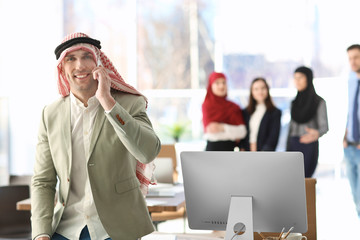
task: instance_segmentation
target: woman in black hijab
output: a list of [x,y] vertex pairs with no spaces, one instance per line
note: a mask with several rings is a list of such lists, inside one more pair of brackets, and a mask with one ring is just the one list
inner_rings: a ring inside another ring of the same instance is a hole
[[296,98],[292,101],[291,108],[291,122],[290,122],[287,146],[287,151],[301,151],[304,155],[305,177],[311,177],[315,171],[318,162],[319,148],[318,139],[328,131],[328,125],[326,103],[324,99],[317,95],[313,85],[313,73],[311,69],[303,66],[296,69],[294,73],[294,80],[295,86],[298,90]]

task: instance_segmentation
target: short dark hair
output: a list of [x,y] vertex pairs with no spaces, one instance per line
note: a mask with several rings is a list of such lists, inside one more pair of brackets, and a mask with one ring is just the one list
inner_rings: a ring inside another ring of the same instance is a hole
[[360,50],[360,45],[358,44],[354,44],[350,46],[347,48],[347,51],[354,50],[352,49],[356,49]]

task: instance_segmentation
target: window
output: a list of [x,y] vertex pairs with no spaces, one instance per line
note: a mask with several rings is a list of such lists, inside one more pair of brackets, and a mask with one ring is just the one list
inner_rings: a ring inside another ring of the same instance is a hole
[[[92,0],[58,0],[54,1],[37,0],[29,2],[24,1],[19,9],[16,1],[0,1],[0,26],[4,37],[0,39],[0,44],[4,47],[0,59],[0,97],[7,97],[9,106],[10,172],[16,174],[27,174],[32,172],[35,153],[37,130],[43,106],[58,98],[56,82],[54,49],[67,33],[81,31],[101,40],[103,49],[126,81],[140,90],[150,99],[148,113],[163,143],[174,141],[169,132],[175,124],[186,125],[188,129],[179,141],[202,141],[202,122],[201,105],[204,98],[208,75],[214,70],[225,72],[229,79],[230,90],[229,97],[244,108],[247,104],[249,84],[255,76],[264,76],[270,84],[275,103],[283,112],[283,126],[279,151],[284,149],[290,102],[296,93],[292,86],[292,73],[297,66],[303,64],[312,67],[316,76],[315,85],[318,92],[328,103],[330,130],[320,145],[337,149],[337,161],[341,161],[341,141],[346,119],[346,108],[341,108],[341,114],[337,105],[339,99],[346,99],[346,79],[345,74],[348,70],[346,48],[360,39],[360,33],[357,29],[357,18],[360,2],[349,0],[329,2],[324,0],[294,1],[279,0],[269,1],[264,0],[244,1],[220,0],[123,0],[119,1],[111,0],[100,1]],[[326,152],[321,150],[320,161]]]

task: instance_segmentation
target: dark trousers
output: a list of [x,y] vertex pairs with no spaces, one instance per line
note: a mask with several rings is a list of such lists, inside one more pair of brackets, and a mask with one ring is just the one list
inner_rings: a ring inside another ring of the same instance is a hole
[[[81,234],[79,239],[82,240],[91,240],[90,237],[90,236],[87,226],[85,226],[82,230]],[[54,234],[51,239],[54,240],[68,240],[68,239],[57,233],[54,233]],[[107,238],[106,240],[111,240],[111,238]]]
[[207,151],[234,151],[236,144],[234,141],[217,141],[213,142],[211,141],[207,141],[206,150]]
[[289,151],[299,151],[303,153],[304,157],[304,163],[305,177],[309,178],[310,177],[314,174],[316,167],[318,163],[319,149],[319,145],[318,141],[313,142],[308,144],[304,144],[299,142],[300,137],[290,137],[287,149]]

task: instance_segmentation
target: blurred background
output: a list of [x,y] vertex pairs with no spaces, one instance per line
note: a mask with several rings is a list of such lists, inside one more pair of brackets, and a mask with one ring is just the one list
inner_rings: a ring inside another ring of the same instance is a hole
[[349,71],[346,48],[352,44],[359,43],[358,18],[359,1],[351,0],[336,1],[314,0],[251,0],[101,0],[0,0],[0,162],[0,184],[6,184],[9,175],[32,174],[39,121],[43,107],[59,97],[57,87],[54,49],[67,34],[79,31],[101,41],[102,49],[109,57],[125,80],[146,95],[149,100],[148,114],[162,143],[172,143],[176,141],[187,146],[204,146],[201,107],[205,94],[208,75],[214,70],[225,72],[229,81],[229,97],[243,108],[247,106],[250,82],[256,77],[265,77],[269,83],[275,104],[282,110],[282,127],[278,151],[284,151],[287,132],[287,125],[290,120],[289,106],[296,93],[292,80],[293,72],[299,65],[306,65],[314,70],[316,90],[327,102],[330,131],[320,139],[320,164],[315,176],[341,179],[344,175],[342,163],[343,158],[342,141],[346,122],[347,104],[347,76]]
[[[1,47],[0,62],[0,159],[1,167],[7,164],[11,174],[27,174],[32,172],[37,131],[42,108],[60,96],[57,92],[54,49],[67,34],[77,31],[83,32],[101,41],[103,50],[110,58],[126,81],[142,91],[149,99],[148,113],[163,143],[174,142],[174,136],[180,131],[180,142],[201,142],[203,133],[201,107],[204,98],[208,75],[214,70],[224,72],[229,80],[229,97],[243,108],[247,106],[249,86],[254,77],[265,76],[271,87],[271,93],[277,106],[283,111],[281,137],[278,150],[284,151],[287,132],[287,124],[290,119],[289,106],[296,92],[292,82],[293,70],[300,65],[310,66],[314,70],[316,91],[327,101],[330,130],[320,141],[320,162],[335,164],[342,161],[341,143],[346,121],[346,89],[348,69],[346,49],[349,45],[359,42],[360,33],[357,29],[357,10],[360,6],[360,2],[347,0],[342,1],[306,0],[239,1],[223,0],[79,0],[30,0],[0,0],[0,43]],[[327,150],[332,149],[330,156]]]

